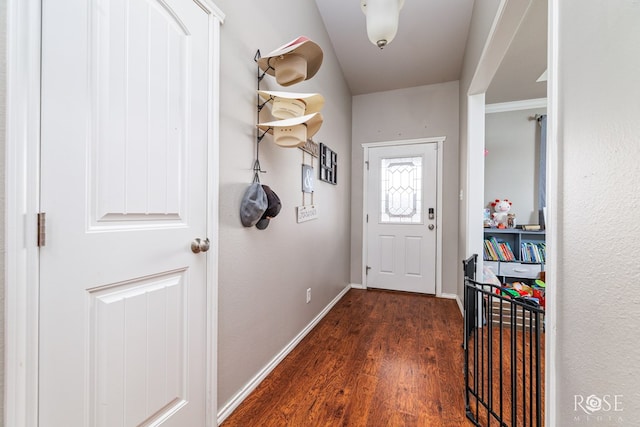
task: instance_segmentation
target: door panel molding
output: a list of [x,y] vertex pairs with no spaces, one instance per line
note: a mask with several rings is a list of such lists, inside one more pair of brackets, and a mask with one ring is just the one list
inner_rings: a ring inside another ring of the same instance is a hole
[[437,143],[437,197],[436,222],[436,296],[442,297],[442,237],[443,181],[443,149],[446,136],[433,137],[392,141],[384,141],[365,143],[361,144],[364,150],[363,161],[363,187],[362,222],[363,226],[362,233],[362,268],[363,288],[367,289],[367,284],[368,234],[368,222],[367,218],[368,196],[368,170],[369,148],[403,146],[418,144],[433,143]]

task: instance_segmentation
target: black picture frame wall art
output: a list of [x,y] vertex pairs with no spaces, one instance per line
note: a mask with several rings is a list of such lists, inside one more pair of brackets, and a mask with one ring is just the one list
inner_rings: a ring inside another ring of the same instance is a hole
[[323,143],[319,143],[319,180],[335,185],[337,184],[337,154],[326,145]]

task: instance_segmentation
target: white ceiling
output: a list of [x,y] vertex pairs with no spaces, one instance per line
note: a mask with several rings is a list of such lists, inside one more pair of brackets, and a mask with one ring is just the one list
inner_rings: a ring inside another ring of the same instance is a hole
[[487,104],[540,98],[546,98],[546,81],[535,82],[546,69],[547,57],[547,0],[533,0],[531,5],[487,91],[485,99]]
[[[406,0],[400,12],[398,32],[394,40],[381,50],[367,39],[365,17],[360,7],[360,0],[315,0],[329,35],[342,70],[353,95],[454,81],[460,79],[465,47],[470,24],[474,0]],[[487,93],[487,103],[546,97],[546,83],[534,83],[546,68],[546,0],[534,0],[532,5],[519,32],[511,46]]]

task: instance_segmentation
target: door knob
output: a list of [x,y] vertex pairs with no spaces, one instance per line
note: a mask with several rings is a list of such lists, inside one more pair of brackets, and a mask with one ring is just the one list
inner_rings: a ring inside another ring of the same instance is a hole
[[210,246],[210,242],[208,238],[206,238],[203,240],[199,238],[196,238],[192,241],[191,245],[191,249],[193,253],[206,252],[209,250]]
[[432,230],[436,227],[432,224],[429,224],[428,226],[429,230]]

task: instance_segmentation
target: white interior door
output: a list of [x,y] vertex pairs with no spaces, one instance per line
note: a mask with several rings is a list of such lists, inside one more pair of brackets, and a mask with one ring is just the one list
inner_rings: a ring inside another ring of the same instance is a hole
[[210,98],[215,71],[211,69],[211,16],[197,0],[59,0],[43,2],[42,31],[41,208],[47,215],[47,243],[40,251],[39,426],[204,426],[207,388],[207,261],[206,252],[192,253],[191,244],[195,238],[207,239],[208,185],[218,186],[207,177],[212,112]]
[[367,287],[432,294],[436,293],[436,252],[437,235],[436,231],[438,143],[423,143],[406,145],[375,147],[368,148],[367,199],[367,237],[366,282]]

